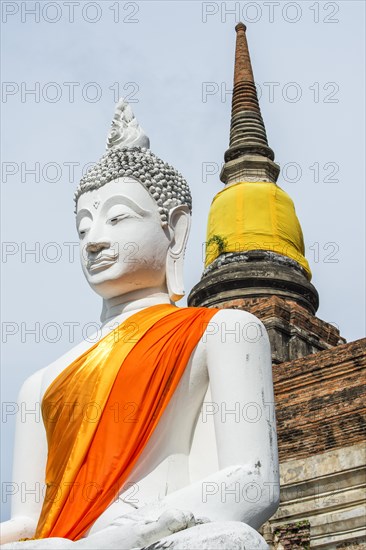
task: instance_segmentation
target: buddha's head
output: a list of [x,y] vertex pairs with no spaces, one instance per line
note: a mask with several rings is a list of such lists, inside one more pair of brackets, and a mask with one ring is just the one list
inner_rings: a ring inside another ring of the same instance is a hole
[[172,301],[177,301],[184,295],[183,280],[183,259],[189,231],[191,210],[191,194],[187,183],[175,169],[154,155],[148,148],[149,142],[126,103],[119,102],[108,141],[108,151],[96,165],[83,177],[75,194],[77,228],[79,235],[82,267],[88,283],[100,295],[106,299],[143,289],[157,289],[168,291]]

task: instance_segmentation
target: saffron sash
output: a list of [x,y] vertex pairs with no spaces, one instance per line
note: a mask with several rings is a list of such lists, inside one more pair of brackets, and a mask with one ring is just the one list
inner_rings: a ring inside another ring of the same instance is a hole
[[193,351],[217,309],[195,308],[180,308],[165,304],[151,307],[134,314],[69,365],[52,383],[45,393],[42,404],[42,412],[48,440],[48,456],[46,470],[46,493],[36,532],[35,538],[62,537],[77,540],[83,536],[123,488],[140,455],[157,425],[178,384]]

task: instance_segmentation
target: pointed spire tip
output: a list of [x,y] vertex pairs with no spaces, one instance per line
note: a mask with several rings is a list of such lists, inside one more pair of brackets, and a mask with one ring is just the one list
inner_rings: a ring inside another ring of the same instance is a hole
[[245,24],[241,22],[239,22],[235,27],[236,32],[237,32],[241,29],[245,30],[243,31],[245,32],[247,28]]
[[245,34],[246,27],[242,21],[236,24],[236,39],[234,73],[234,83],[232,99],[231,127],[230,132],[230,144],[228,149],[225,154],[225,162],[237,159],[246,155],[256,155],[266,157],[271,160],[274,160],[274,154],[268,145],[265,129],[259,106],[257,94],[247,41],[246,32]]

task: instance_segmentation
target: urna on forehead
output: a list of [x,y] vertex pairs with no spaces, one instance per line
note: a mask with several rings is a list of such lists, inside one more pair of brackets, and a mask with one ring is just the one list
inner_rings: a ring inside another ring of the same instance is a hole
[[117,105],[115,115],[107,144],[107,152],[96,165],[91,168],[81,180],[74,196],[76,203],[80,195],[85,192],[97,189],[113,180],[124,177],[132,177],[136,179],[145,187],[157,204],[163,226],[167,224],[169,212],[172,208],[181,205],[186,205],[191,213],[192,207],[192,200],[189,186],[181,174],[176,171],[174,167],[166,163],[155,155],[145,146],[149,141],[133,114],[128,104],[121,100]]

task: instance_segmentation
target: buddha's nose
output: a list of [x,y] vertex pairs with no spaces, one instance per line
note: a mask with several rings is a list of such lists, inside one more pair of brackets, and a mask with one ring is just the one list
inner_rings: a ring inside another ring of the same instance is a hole
[[86,249],[87,253],[98,253],[102,251],[103,249],[107,249],[111,247],[111,243],[107,241],[100,241],[98,242],[90,242],[86,245]]

